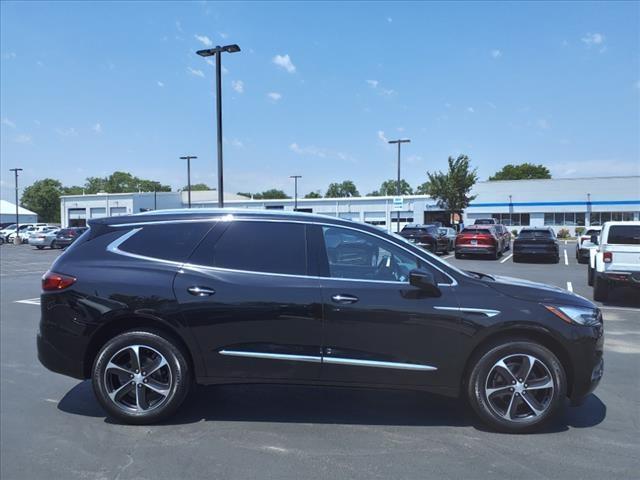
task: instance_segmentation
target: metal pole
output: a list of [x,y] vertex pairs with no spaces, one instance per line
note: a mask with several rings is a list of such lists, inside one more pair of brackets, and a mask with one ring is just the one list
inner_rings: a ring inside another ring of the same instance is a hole
[[289,177],[294,179],[294,211],[297,211],[297,205],[298,191],[297,187],[298,179],[303,177],[300,175],[293,175]]
[[190,161],[191,157],[188,157],[187,159],[188,179],[188,207],[190,210],[191,206],[191,191],[190,172]]
[[[223,178],[223,156],[222,133],[222,104],[221,81],[221,61],[222,51],[218,50],[218,54],[216,56],[216,99],[217,121],[217,142],[218,164],[218,207],[223,209],[224,205]],[[217,49],[221,48],[218,45]]]
[[509,195],[509,202],[510,226],[513,226],[512,216],[513,210],[512,195]]
[[[398,150],[397,155],[398,153],[397,163],[398,161],[397,170],[397,186],[396,193],[398,197],[399,197],[401,193],[400,184],[400,175],[401,147],[401,142],[398,142],[397,147],[398,145]],[[397,233],[401,232],[400,231],[400,211],[398,211],[397,214]]]
[[154,210],[157,210],[157,192],[154,188]]
[[15,209],[16,217],[16,229],[15,231],[16,235],[14,241],[14,245],[19,245],[20,241],[18,234],[19,228],[19,202],[18,198],[19,194],[18,183],[18,172],[24,170],[21,168],[14,168],[9,170],[14,172],[15,190],[15,203],[16,211]]

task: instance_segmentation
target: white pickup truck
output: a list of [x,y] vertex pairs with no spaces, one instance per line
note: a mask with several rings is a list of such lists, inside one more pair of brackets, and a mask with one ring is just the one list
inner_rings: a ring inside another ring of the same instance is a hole
[[640,289],[640,221],[632,221],[630,222],[607,222],[603,225],[601,233],[592,237],[591,242],[597,244],[596,248],[590,249],[590,255],[588,273],[588,284],[593,287],[593,299],[599,301],[607,300],[611,289],[620,286],[632,286]]

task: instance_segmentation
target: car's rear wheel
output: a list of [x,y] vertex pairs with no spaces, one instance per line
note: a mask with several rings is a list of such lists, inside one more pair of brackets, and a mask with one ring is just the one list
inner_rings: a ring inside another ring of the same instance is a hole
[[191,374],[189,365],[184,354],[174,341],[153,331],[140,330],[122,333],[108,341],[100,350],[93,365],[92,378],[94,392],[98,400],[110,416],[126,423],[135,424],[148,424],[158,422],[173,414],[187,396],[191,382]]
[[599,276],[596,272],[593,276],[593,296],[594,300],[599,301],[606,301],[609,296],[609,291],[610,287],[608,281],[600,275]]
[[37,245],[36,247],[38,250],[42,250],[44,247],[45,246]]
[[588,284],[589,286],[593,286],[593,283],[594,269],[589,265],[587,272],[588,279]]
[[58,248],[58,247],[55,240],[53,240],[50,246],[51,249],[54,249]]
[[503,432],[516,433],[528,431],[538,428],[558,412],[566,395],[566,376],[560,362],[552,352],[540,344],[527,340],[510,340],[491,347],[479,355],[469,377],[467,392],[470,403],[481,419],[492,428]]

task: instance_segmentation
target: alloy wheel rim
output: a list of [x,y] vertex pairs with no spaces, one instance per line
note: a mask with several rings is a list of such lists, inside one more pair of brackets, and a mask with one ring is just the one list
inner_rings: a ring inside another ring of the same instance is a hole
[[173,382],[172,372],[166,359],[160,352],[149,346],[136,344],[125,347],[116,352],[110,359],[105,369],[103,382],[109,399],[120,409],[130,413],[146,413],[156,409],[168,400]]
[[485,396],[491,409],[500,417],[511,422],[531,422],[545,413],[551,404],[555,388],[553,378],[548,367],[539,359],[532,355],[526,354],[512,354],[497,361],[490,370],[485,383]]

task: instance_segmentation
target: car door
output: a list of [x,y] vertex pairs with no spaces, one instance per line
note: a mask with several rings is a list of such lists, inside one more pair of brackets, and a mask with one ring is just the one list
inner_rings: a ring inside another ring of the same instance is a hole
[[295,222],[234,220],[229,222],[221,222],[210,232],[175,278],[174,290],[184,316],[200,346],[209,377],[229,379],[290,379],[309,380],[318,379],[320,370],[322,321],[321,296],[318,277],[310,276],[306,242],[307,228],[304,224]]
[[[448,375],[447,357],[455,353],[458,342],[460,321],[454,279],[427,262],[428,254],[421,258],[410,250],[373,232],[337,226],[314,226],[312,235],[319,264],[324,310],[323,355],[322,378],[328,381],[370,384],[407,385],[443,385],[447,383]],[[431,296],[408,283],[409,272],[416,268],[428,269],[440,282],[441,297]]]

